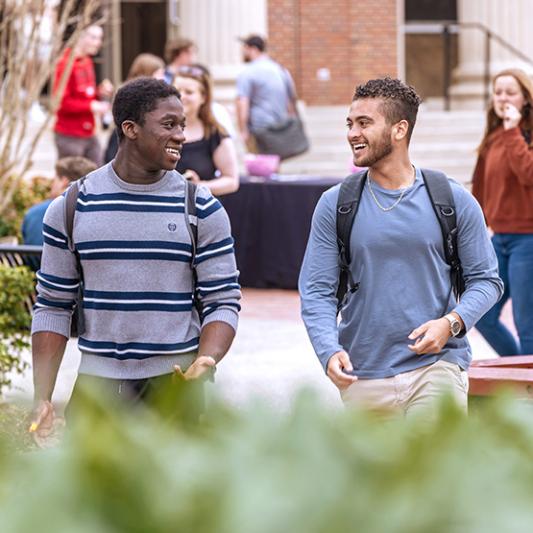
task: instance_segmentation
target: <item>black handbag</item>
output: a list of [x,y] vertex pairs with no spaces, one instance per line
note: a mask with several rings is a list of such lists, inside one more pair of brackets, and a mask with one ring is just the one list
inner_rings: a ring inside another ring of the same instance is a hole
[[302,121],[299,116],[293,116],[281,122],[255,132],[254,135],[259,153],[264,154],[276,154],[283,160],[306,152],[309,148],[309,141],[305,133]]
[[305,132],[303,123],[297,109],[296,96],[289,80],[289,75],[287,71],[280,66],[283,73],[285,86],[290,100],[295,111],[295,115],[291,116],[284,120],[259,130],[254,131],[253,135],[255,139],[259,154],[274,154],[279,156],[282,160],[299,155],[307,151],[310,146],[309,140]]

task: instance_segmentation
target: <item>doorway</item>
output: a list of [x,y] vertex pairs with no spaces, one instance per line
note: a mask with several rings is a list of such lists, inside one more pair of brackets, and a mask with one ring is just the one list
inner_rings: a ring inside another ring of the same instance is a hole
[[167,36],[167,2],[163,0],[142,1],[124,0],[121,3],[121,36],[122,50],[121,59],[122,77],[125,78],[134,59],[139,53],[152,53],[164,59],[163,55]]

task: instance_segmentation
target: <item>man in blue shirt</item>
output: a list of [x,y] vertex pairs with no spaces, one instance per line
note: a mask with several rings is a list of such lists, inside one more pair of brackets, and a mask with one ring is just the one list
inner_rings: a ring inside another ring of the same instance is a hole
[[448,390],[466,411],[468,384],[466,372],[471,359],[471,350],[465,334],[502,295],[503,288],[497,272],[497,261],[489,239],[480,207],[470,193],[450,179],[456,210],[458,233],[458,248],[466,289],[458,303],[451,292],[450,268],[446,261],[441,230],[419,169],[414,167],[409,158],[408,148],[420,101],[415,91],[398,80],[386,78],[371,81],[357,87],[347,118],[348,140],[357,167],[368,167],[368,174],[350,236],[351,274],[360,289],[350,294],[341,311],[341,322],[337,324],[336,292],[339,278],[338,248],[336,228],[336,207],[340,185],[328,190],[317,205],[299,282],[302,304],[302,316],[314,348],[328,376],[339,389],[345,403],[362,405],[373,410],[399,411],[409,415],[422,411],[430,412],[435,399]]
[[24,244],[31,245],[43,245],[43,221],[46,210],[53,200],[64,192],[70,183],[91,172],[97,168],[93,162],[81,156],[70,156],[59,159],[55,166],[55,176],[52,180],[49,199],[35,205],[29,209],[24,218],[22,225],[22,234]]
[[251,35],[241,40],[242,44],[242,54],[245,66],[237,78],[237,94],[236,109],[239,130],[243,141],[252,152],[258,151],[253,136],[255,132],[286,120],[295,111],[292,101],[295,96],[294,83],[290,74],[277,63],[270,58],[266,51],[267,44],[263,38],[257,35]]

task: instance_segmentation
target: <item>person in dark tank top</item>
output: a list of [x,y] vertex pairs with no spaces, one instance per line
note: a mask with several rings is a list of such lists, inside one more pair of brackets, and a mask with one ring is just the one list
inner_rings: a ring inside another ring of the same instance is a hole
[[180,93],[186,116],[186,128],[185,132],[186,140],[183,147],[182,156],[177,166],[176,170],[195,183],[207,186],[213,195],[221,195],[235,192],[239,187],[238,164],[234,143],[224,128],[217,122],[212,112],[212,82],[206,71],[198,65],[180,67],[173,83]]

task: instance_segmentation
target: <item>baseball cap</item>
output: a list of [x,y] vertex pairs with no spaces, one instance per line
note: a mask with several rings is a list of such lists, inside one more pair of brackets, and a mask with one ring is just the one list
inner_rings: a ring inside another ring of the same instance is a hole
[[266,49],[266,43],[265,39],[260,36],[255,34],[248,35],[250,36],[238,38],[239,42],[240,41],[248,46],[256,48],[262,52]]

